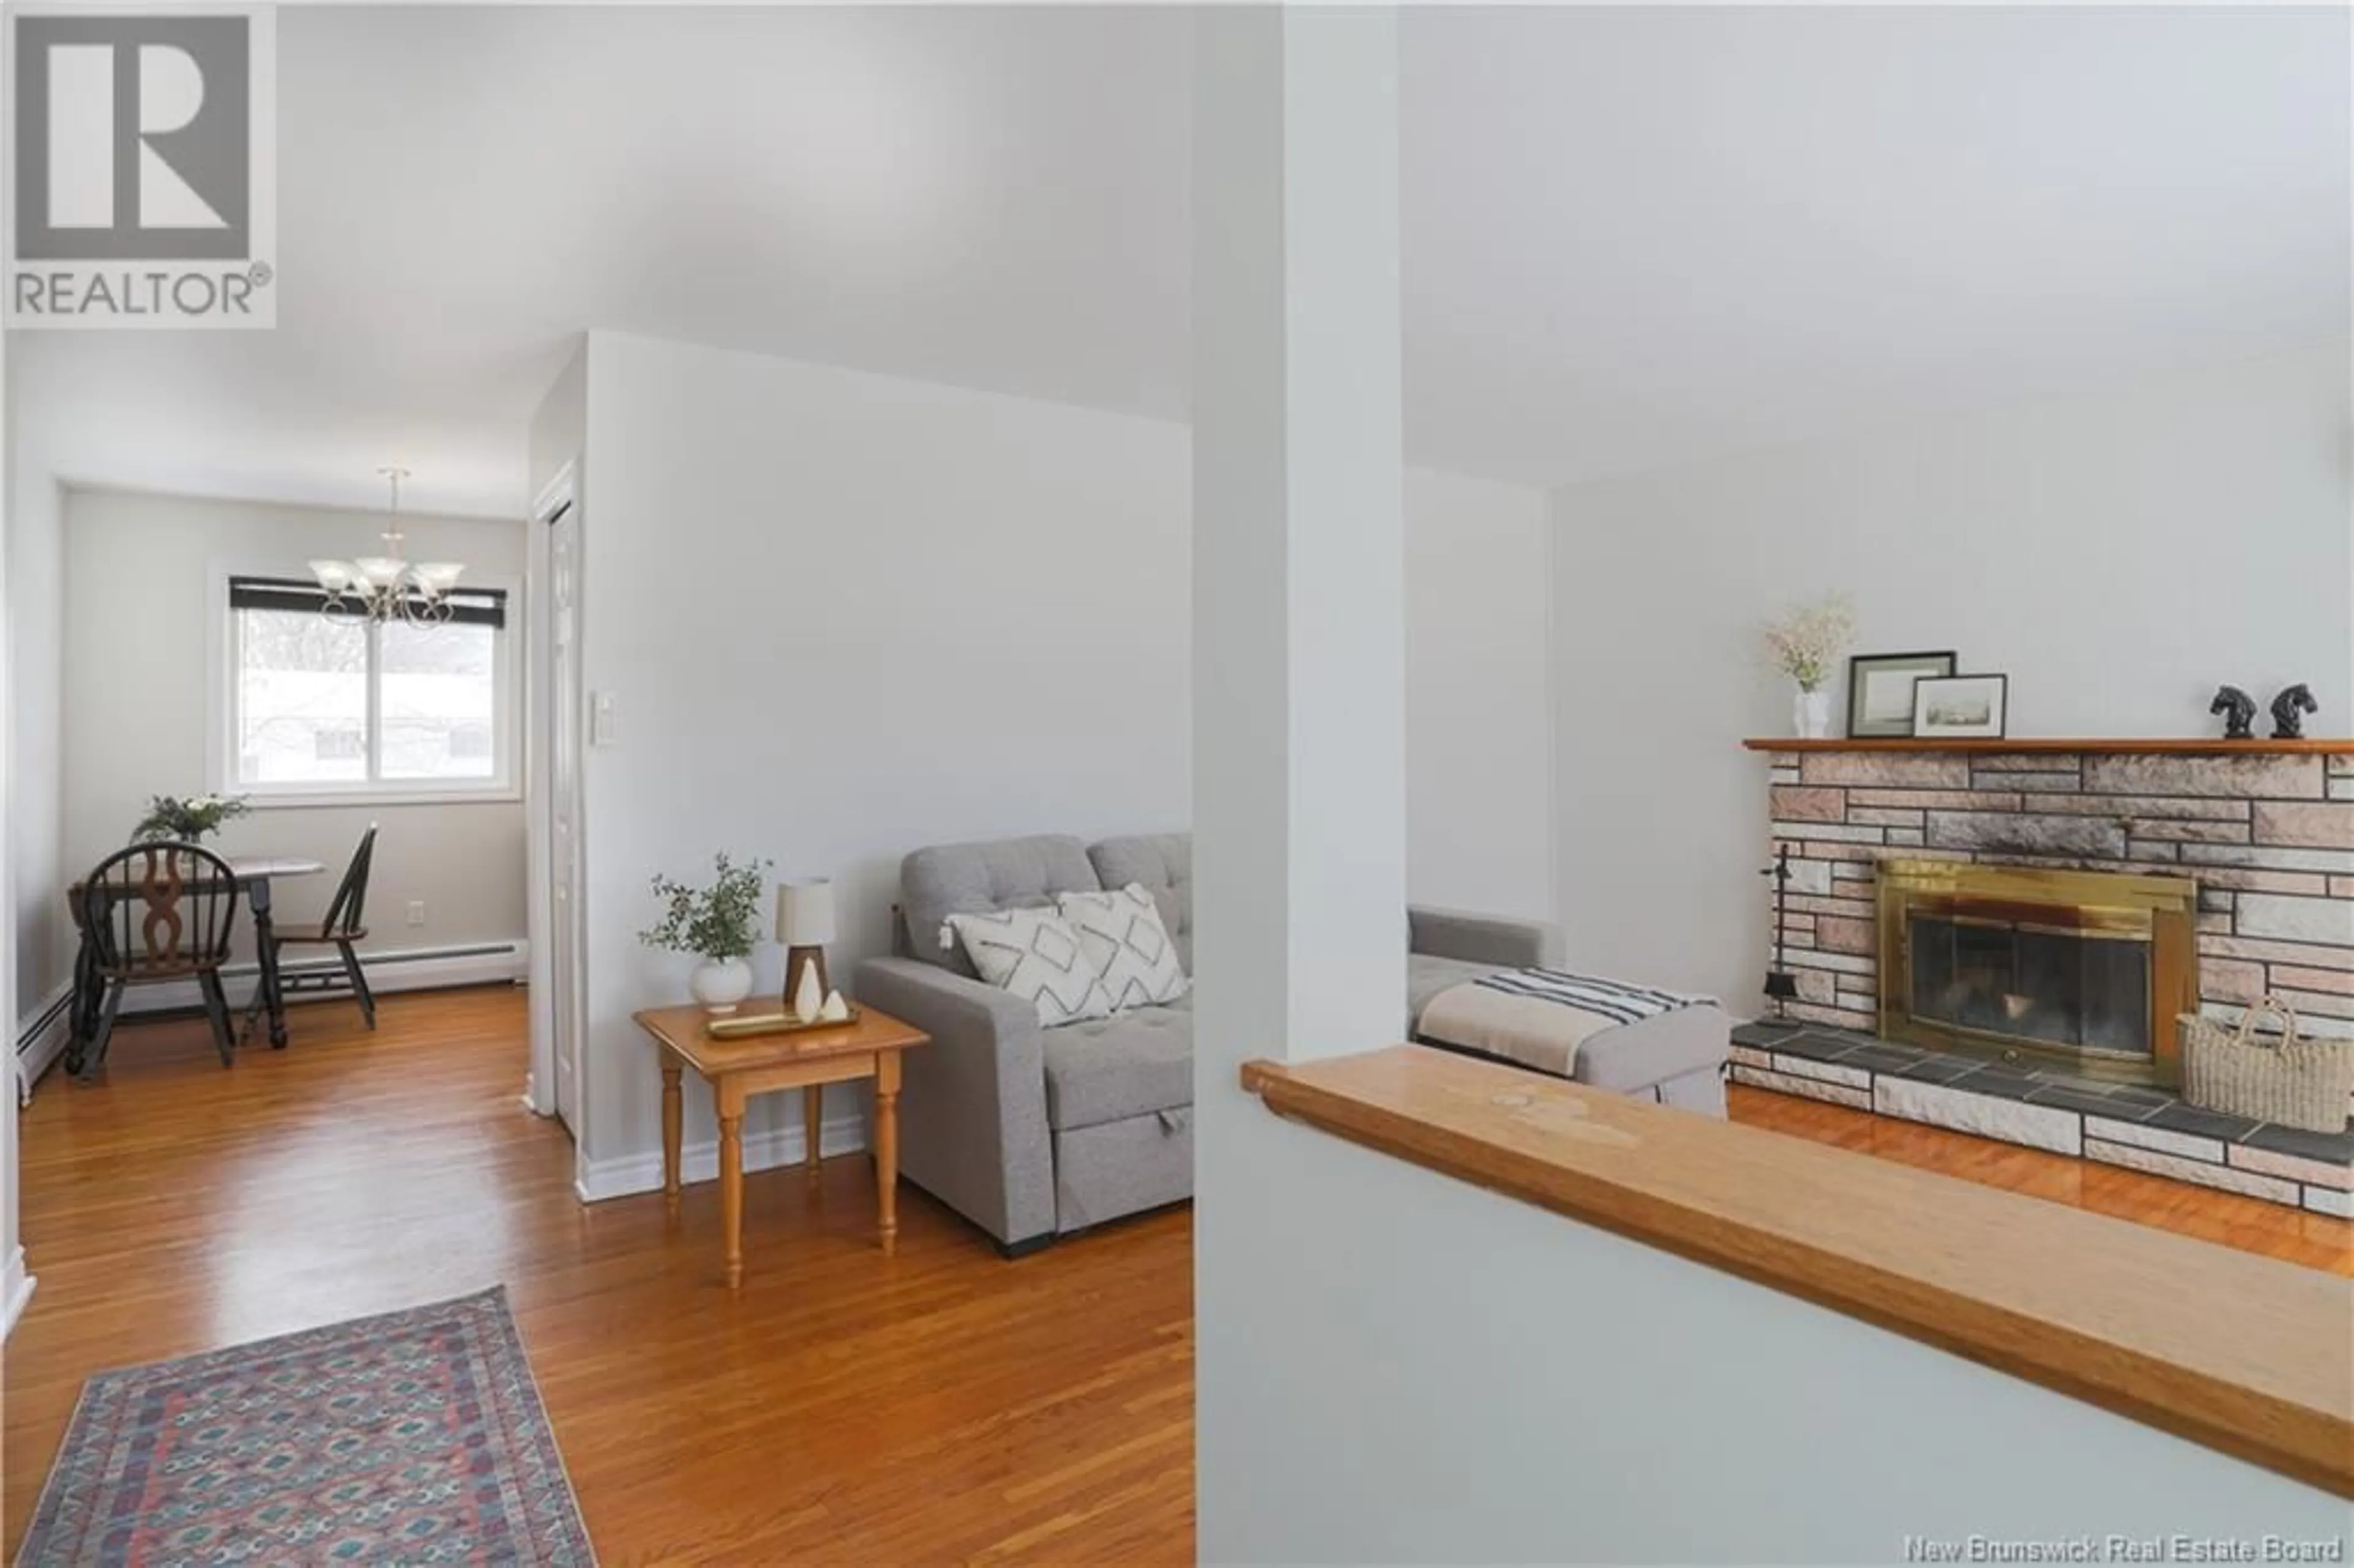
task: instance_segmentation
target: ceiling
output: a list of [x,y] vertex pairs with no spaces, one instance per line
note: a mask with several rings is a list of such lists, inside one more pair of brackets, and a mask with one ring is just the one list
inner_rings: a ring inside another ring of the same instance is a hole
[[[284,8],[279,20],[281,298],[274,332],[15,334],[19,424],[69,479],[316,503],[373,503],[379,463],[405,462],[419,509],[514,515],[523,508],[528,418],[583,327],[610,327],[1179,419],[1186,411],[1188,17],[1174,8]],[[1416,462],[1498,478],[1558,483],[1932,412],[2068,394],[2134,375],[2299,349],[2347,334],[2354,191],[2346,9],[1422,9],[1405,17],[1402,69],[1407,449]]]

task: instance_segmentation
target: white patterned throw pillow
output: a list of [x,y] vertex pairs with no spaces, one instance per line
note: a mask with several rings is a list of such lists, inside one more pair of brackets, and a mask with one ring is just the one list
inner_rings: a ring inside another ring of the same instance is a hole
[[1076,933],[1087,957],[1097,968],[1114,1011],[1172,1001],[1184,995],[1190,985],[1175,945],[1166,929],[1151,895],[1140,884],[1132,883],[1116,891],[1065,893],[1057,897],[1058,911]]
[[1020,908],[985,914],[954,914],[946,917],[983,980],[1035,1004],[1042,1026],[1051,1027],[1108,1015],[1114,1010],[1095,969],[1074,929],[1052,908]]

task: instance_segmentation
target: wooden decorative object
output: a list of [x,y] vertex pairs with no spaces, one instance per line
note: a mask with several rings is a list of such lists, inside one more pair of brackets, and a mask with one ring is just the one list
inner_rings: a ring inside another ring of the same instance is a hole
[[824,877],[781,882],[777,895],[776,939],[788,948],[782,991],[789,1012],[801,994],[804,976],[813,965],[820,1001],[832,994],[823,946],[836,938],[837,927],[832,881]]
[[821,996],[832,994],[823,946],[804,944],[788,948],[785,963],[783,993],[788,1008],[798,991],[799,984],[804,967],[814,964]]

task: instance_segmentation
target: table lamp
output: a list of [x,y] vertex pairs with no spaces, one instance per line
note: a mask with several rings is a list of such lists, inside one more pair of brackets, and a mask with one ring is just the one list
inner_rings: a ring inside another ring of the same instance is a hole
[[790,1006],[807,966],[814,966],[818,994],[822,997],[831,994],[823,947],[835,938],[836,929],[832,888],[830,879],[820,878],[780,883],[778,892],[776,939],[787,948],[783,993]]

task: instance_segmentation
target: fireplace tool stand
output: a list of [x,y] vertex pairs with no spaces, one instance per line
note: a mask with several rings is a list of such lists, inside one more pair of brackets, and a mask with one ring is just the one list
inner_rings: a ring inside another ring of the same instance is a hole
[[1774,1001],[1776,1019],[1787,1019],[1787,1002],[1798,995],[1797,979],[1787,968],[1785,957],[1786,930],[1786,905],[1788,884],[1792,876],[1789,847],[1786,844],[1779,849],[1775,863],[1760,871],[1759,874],[1772,879],[1775,935],[1773,966],[1766,976],[1763,993]]

